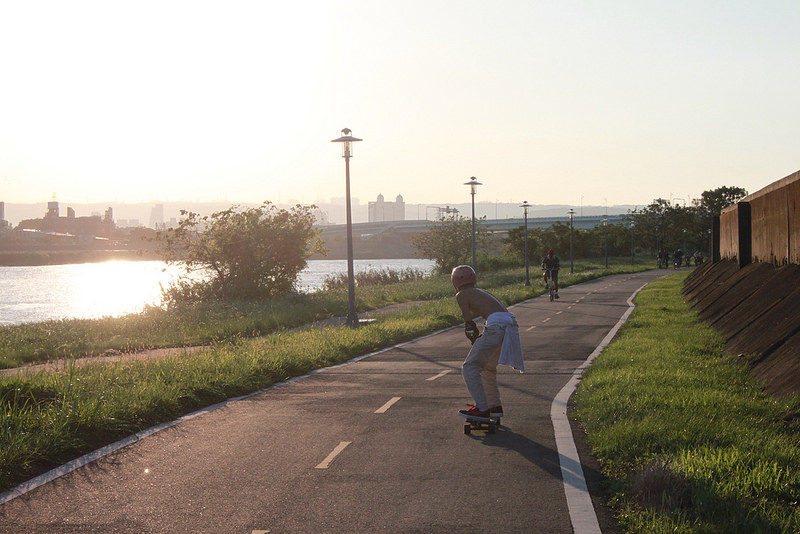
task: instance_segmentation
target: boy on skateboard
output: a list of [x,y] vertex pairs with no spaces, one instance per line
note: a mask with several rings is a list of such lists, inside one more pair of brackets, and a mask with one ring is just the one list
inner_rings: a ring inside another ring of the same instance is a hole
[[[465,321],[465,334],[472,343],[472,347],[462,367],[462,375],[468,390],[476,405],[468,410],[460,410],[459,414],[465,417],[486,420],[501,417],[503,413],[499,391],[497,384],[496,369],[498,363],[508,365],[522,372],[525,370],[517,322],[515,318],[499,300],[489,292],[476,287],[476,273],[469,265],[462,265],[452,269],[451,280],[457,291],[456,298]],[[473,318],[484,317],[485,326],[482,336]]]

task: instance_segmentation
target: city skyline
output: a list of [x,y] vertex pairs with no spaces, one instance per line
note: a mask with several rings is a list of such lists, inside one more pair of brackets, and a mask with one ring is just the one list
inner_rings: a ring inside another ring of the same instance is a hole
[[351,166],[353,197],[368,199],[402,193],[408,204],[441,204],[469,198],[466,182],[474,175],[483,184],[478,191],[479,201],[573,205],[644,205],[656,198],[698,198],[702,191],[730,185],[754,191],[800,168],[800,112],[793,97],[800,78],[793,52],[799,48],[800,3],[774,0],[757,4],[629,2],[598,4],[587,0],[552,3],[510,1],[496,7],[475,1],[389,4],[355,0],[343,4],[321,1],[277,4],[245,1],[216,5],[184,1],[125,4],[80,0],[68,3],[7,3],[0,23],[0,69],[6,81],[0,91],[0,196],[7,204],[49,201],[54,191],[62,203],[185,201],[262,202],[319,204],[344,195],[344,164],[334,140],[345,126],[364,141],[357,144]]
[[[62,217],[71,207],[77,216],[101,215],[109,208],[113,209],[114,219],[120,227],[135,226],[153,227],[152,221],[154,210],[160,212],[159,222],[166,222],[180,219],[180,210],[184,209],[206,215],[237,205],[241,207],[256,207],[259,203],[232,203],[224,201],[215,201],[196,203],[187,201],[124,203],[119,202],[67,203],[56,200]],[[630,210],[642,207],[637,205],[613,205],[609,206],[546,204],[529,204],[529,217],[557,217],[568,218],[569,209],[574,209],[576,216],[605,214],[614,215],[624,215]],[[448,207],[452,213],[466,217],[470,217],[470,204],[468,200],[461,202],[427,204],[405,203],[405,220],[436,220]],[[476,201],[476,217],[485,217],[489,219],[522,219],[522,209],[518,202]],[[14,227],[23,220],[43,218],[52,200],[46,202],[24,203],[5,203],[5,219]],[[345,223],[345,210],[344,199],[331,199],[331,203],[318,204],[317,224],[337,224]],[[353,221],[357,223],[368,222],[370,205],[374,201],[353,198]],[[291,204],[275,204],[287,209]],[[684,200],[678,199],[681,206]]]

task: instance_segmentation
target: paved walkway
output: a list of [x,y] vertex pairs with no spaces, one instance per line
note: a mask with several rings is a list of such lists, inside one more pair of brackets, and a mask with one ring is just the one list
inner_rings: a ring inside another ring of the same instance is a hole
[[[653,271],[603,278],[563,289],[560,300],[552,303],[541,297],[515,305],[527,366],[525,375],[503,367],[499,379],[506,415],[498,433],[463,435],[463,421],[455,412],[469,400],[459,367],[470,346],[461,328],[451,329],[382,351],[346,365],[329,368],[185,420],[56,479],[0,506],[0,531],[29,532],[284,532],[597,532],[598,523],[605,533],[617,529],[602,504],[595,483],[601,477],[587,456],[580,465],[562,451],[552,417],[560,408],[556,397],[628,309],[627,300],[636,289],[664,273]],[[590,507],[574,514],[567,496],[577,490],[586,475]]]

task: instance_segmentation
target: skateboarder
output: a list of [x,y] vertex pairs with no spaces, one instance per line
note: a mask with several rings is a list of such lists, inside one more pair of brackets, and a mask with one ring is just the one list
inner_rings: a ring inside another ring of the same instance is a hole
[[[465,417],[488,419],[492,417],[502,417],[503,411],[496,376],[496,368],[499,362],[524,372],[524,362],[516,319],[498,299],[489,292],[476,287],[476,273],[469,265],[462,265],[452,269],[451,280],[457,291],[456,298],[465,320],[465,334],[473,345],[462,367],[462,372],[467,388],[475,403],[474,407],[468,410],[460,410],[459,414]],[[473,318],[484,317],[485,326],[482,336]]]

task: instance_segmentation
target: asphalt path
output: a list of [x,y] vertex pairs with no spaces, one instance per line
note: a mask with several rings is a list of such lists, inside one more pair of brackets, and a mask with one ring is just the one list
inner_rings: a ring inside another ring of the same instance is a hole
[[[550,303],[545,295],[512,307],[518,320],[527,370],[523,375],[501,365],[498,376],[505,412],[501,428],[494,434],[478,431],[464,435],[462,418],[456,412],[470,401],[459,368],[470,346],[461,328],[454,328],[385,350],[345,365],[329,368],[189,419],[114,452],[0,506],[0,532],[219,532],[223,533],[342,532],[574,532],[550,416],[553,399],[626,311],[630,294],[664,272],[648,272],[607,277],[562,289],[560,300]],[[594,487],[599,476],[591,459],[582,455],[583,467],[604,533],[614,529]]]

